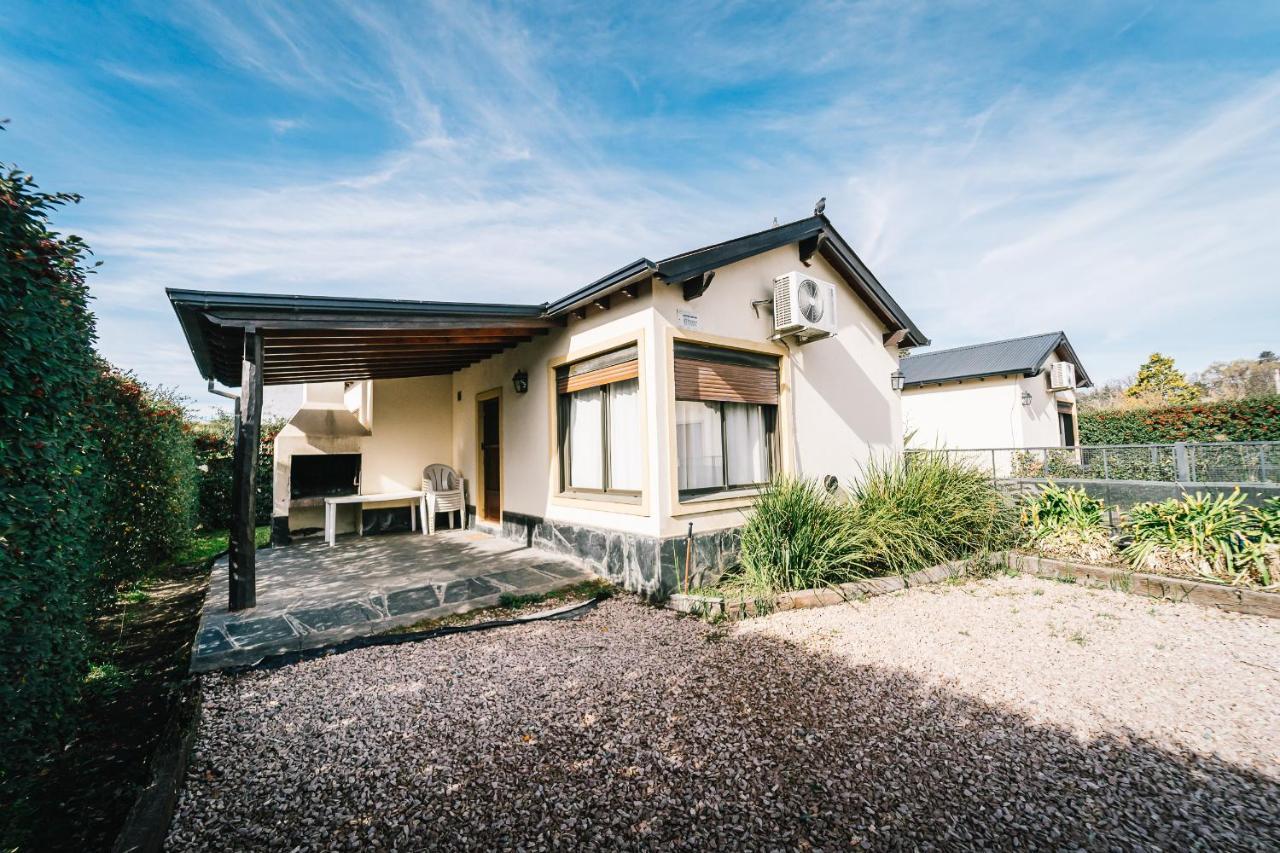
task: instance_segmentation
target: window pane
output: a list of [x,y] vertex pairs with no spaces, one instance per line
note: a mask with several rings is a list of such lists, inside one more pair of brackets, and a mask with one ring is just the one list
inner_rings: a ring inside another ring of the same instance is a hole
[[676,401],[678,471],[678,489],[683,490],[723,487],[723,455],[719,406],[713,403],[686,401]]
[[759,405],[732,403],[724,403],[725,435],[728,457],[728,473],[729,485],[748,485],[766,482],[770,479],[767,436],[763,407]]
[[606,385],[609,398],[609,489],[641,491],[641,414],[639,405],[638,378]]
[[603,437],[602,432],[603,388],[597,387],[577,392],[570,396],[569,431],[569,450],[570,454],[569,477],[569,487],[574,488],[603,489]]

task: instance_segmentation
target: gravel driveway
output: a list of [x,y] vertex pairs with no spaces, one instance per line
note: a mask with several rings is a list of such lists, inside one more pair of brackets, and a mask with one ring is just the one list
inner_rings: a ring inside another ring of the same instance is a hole
[[609,601],[585,619],[454,636],[418,644],[363,650],[272,671],[207,678],[205,716],[169,840],[170,849],[818,848],[933,849],[1012,847],[1115,849],[1275,849],[1280,843],[1280,623],[1037,580],[1008,578],[956,587],[926,588],[845,606],[776,615],[724,629],[622,598]]

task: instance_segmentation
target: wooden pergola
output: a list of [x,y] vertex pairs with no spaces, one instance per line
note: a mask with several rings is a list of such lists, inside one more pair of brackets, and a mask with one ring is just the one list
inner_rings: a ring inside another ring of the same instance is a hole
[[223,293],[172,289],[166,290],[204,378],[241,390],[237,401],[229,546],[230,610],[255,607],[256,594],[254,529],[256,478],[264,385],[446,375],[530,340],[565,322],[564,317],[548,315],[545,305],[476,304]]

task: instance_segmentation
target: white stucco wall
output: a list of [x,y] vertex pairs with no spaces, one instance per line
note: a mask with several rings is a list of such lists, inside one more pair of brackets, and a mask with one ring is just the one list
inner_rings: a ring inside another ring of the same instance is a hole
[[902,405],[905,431],[912,433],[911,444],[912,448],[982,448],[1023,446],[1023,418],[1020,396],[1022,389],[1018,376],[1008,376],[903,390]]
[[[571,318],[567,326],[453,374],[452,386],[453,460],[470,484],[470,500],[475,506],[480,485],[477,410],[478,396],[497,388],[501,394],[502,510],[581,525],[657,535],[659,525],[651,502],[659,487],[659,472],[651,461],[659,455],[659,435],[647,427],[656,419],[658,402],[652,383],[657,367],[653,351],[654,313],[646,294],[637,299],[615,298],[615,306],[607,311],[593,311],[584,319]],[[575,360],[624,345],[638,339],[643,357],[640,379],[641,404],[646,414],[643,486],[640,504],[621,506],[558,496],[558,470],[553,439],[554,391],[551,365],[559,360]],[[515,394],[511,377],[521,368],[529,374],[529,390],[524,394]]]
[[[912,432],[911,448],[1009,448],[1062,446],[1058,417],[1058,403],[1075,403],[1073,391],[1051,392],[1048,387],[1047,375],[1050,364],[1063,360],[1055,353],[1048,358],[1038,375],[1026,377],[1019,374],[931,385],[904,390],[902,398],[905,431]],[[1023,392],[1031,394],[1030,405],[1023,405]]]
[[[370,436],[309,436],[293,425],[286,425],[276,438],[273,489],[273,515],[289,515],[291,530],[323,527],[323,507],[289,507],[289,479],[293,455],[333,453],[361,453],[361,491],[369,493],[420,489],[421,471],[427,464],[452,460],[451,377],[436,376],[357,383],[344,393],[343,383],[307,384],[304,397],[307,402],[347,403],[371,431]],[[351,532],[355,529],[356,508],[339,507],[338,532]]]
[[[774,278],[800,268],[796,246],[786,246],[716,270],[709,289],[699,298],[686,303],[679,288],[658,286],[655,297],[659,326],[668,342],[663,358],[670,358],[670,340],[675,337],[702,338],[718,344],[770,349],[781,356],[782,396],[779,415],[780,465],[783,472],[818,478],[832,473],[847,484],[871,456],[902,452],[901,402],[889,379],[898,365],[897,352],[882,345],[886,329],[822,257],[813,258],[808,274],[836,284],[838,335],[804,344],[772,344],[773,318],[769,305],[753,309],[752,301],[772,299]],[[749,499],[733,501],[731,506],[703,511],[698,503],[679,504],[668,479],[664,497],[663,536],[685,533],[687,521],[694,521],[695,531],[738,525]],[[697,314],[698,331],[690,333],[680,328],[680,312]],[[661,447],[663,469],[672,472],[673,437]],[[669,431],[669,422],[659,425]]]

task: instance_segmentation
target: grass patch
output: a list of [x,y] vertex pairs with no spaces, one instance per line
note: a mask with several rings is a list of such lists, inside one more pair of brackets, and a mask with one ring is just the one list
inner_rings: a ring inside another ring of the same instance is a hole
[[132,682],[132,677],[128,672],[112,662],[91,665],[84,679],[86,688],[99,693],[116,693],[128,687]]
[[[177,566],[202,562],[212,558],[228,548],[229,544],[229,533],[226,529],[213,531],[200,531],[194,534],[190,543],[178,556],[174,562]],[[258,548],[267,547],[270,543],[270,526],[265,525],[255,528],[255,543]]]

